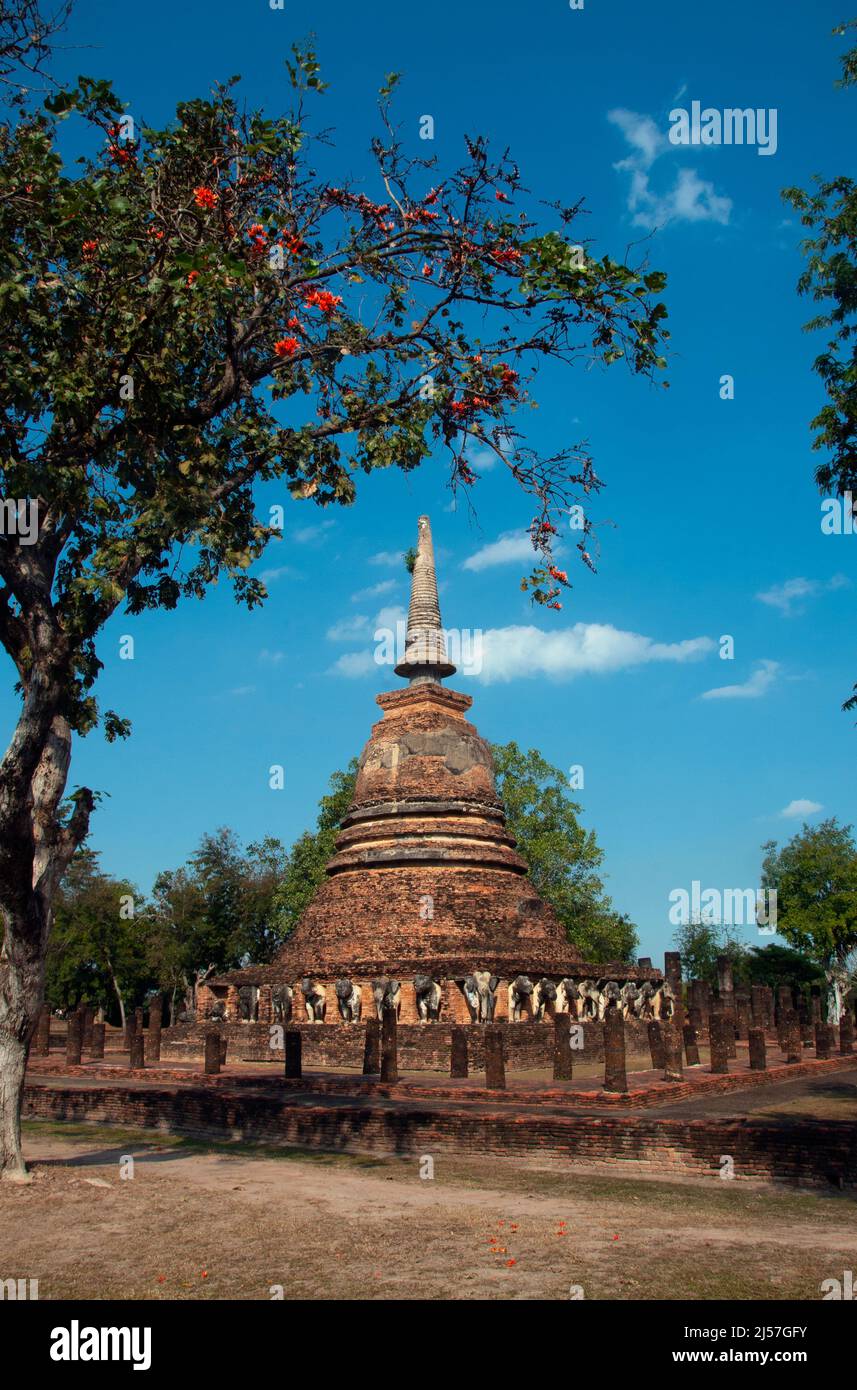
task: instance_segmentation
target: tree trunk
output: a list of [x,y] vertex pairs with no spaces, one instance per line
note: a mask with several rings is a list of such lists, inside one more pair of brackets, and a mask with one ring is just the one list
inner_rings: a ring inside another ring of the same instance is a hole
[[27,1181],[27,1176],[21,1149],[20,1113],[23,1093],[24,1076],[30,1041],[42,1006],[44,990],[44,953],[40,942],[47,937],[47,923],[42,923],[33,939],[33,923],[27,923],[23,929],[5,914],[5,936],[0,958],[0,1178],[15,1181]]
[[[75,851],[86,836],[94,799],[88,788],[76,793],[74,809],[67,820],[61,820],[58,808],[66,787],[71,749],[71,730],[65,718],[56,714],[41,739],[26,709],[0,767],[0,914],[4,933],[0,950],[0,1179],[27,1180],[21,1148],[20,1115],[27,1054],[43,1001],[45,961],[52,921],[52,904],[56,889]],[[28,784],[24,784],[27,769],[33,767]]]
[[107,965],[118,1002],[120,1014],[120,1025],[124,1034],[126,1018],[124,1002],[112,964],[108,955],[107,960]]

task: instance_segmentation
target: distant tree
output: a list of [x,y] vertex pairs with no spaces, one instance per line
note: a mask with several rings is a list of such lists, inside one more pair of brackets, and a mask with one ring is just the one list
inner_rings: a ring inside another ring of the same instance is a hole
[[127,1007],[142,998],[152,979],[139,919],[146,907],[132,884],[106,875],[99,868],[97,852],[82,847],[71,862],[57,898],[55,927],[46,965],[46,999],[53,1008],[67,1009],[85,1000],[124,1025]]
[[857,964],[857,849],[849,826],[840,826],[834,816],[813,827],[805,826],[780,850],[774,840],[763,845],[762,885],[777,892],[777,931],[794,947],[801,951],[823,971],[828,986],[829,1020],[838,1023],[843,1001],[853,981]]
[[771,943],[764,947],[752,947],[745,958],[744,965],[747,980],[751,983],[768,984],[775,990],[781,985],[804,990],[814,984],[822,985],[826,982],[823,970],[802,952],[776,943]]
[[705,981],[713,987],[718,984],[717,957],[723,955],[731,961],[734,981],[744,983],[748,977],[748,949],[745,944],[733,936],[725,924],[696,919],[684,924],[675,932],[673,940],[677,949],[681,954],[683,975],[687,979],[697,979]]
[[[824,308],[804,326],[807,331],[832,330],[832,335],[813,365],[823,383],[829,400],[810,423],[816,432],[812,447],[828,455],[816,470],[816,482],[823,493],[832,491],[857,503],[857,181],[845,175],[825,180],[816,175],[814,191],[808,192],[792,186],[781,195],[801,214],[801,223],[815,234],[804,239],[802,247],[807,263],[798,283],[799,294],[807,294]],[[835,85],[843,89],[857,84],[857,47],[852,47],[841,56],[842,75]],[[857,19],[837,26],[832,33],[840,36],[857,26]],[[857,709],[857,684],[842,708]]]
[[211,972],[232,969],[251,961],[268,962],[283,938],[275,900],[289,860],[280,841],[271,836],[243,851],[233,830],[223,827],[213,834],[206,834],[186,865],[160,873],[154,884],[152,910],[146,914],[144,926],[148,956],[160,989],[169,995],[171,1019],[179,996],[187,1010],[195,1009],[197,988]]
[[569,938],[590,961],[632,961],[635,957],[638,944],[637,930],[630,920],[613,909],[599,872],[604,856],[593,831],[584,829],[578,818],[582,807],[570,797],[567,780],[563,771],[547,762],[535,748],[524,753],[515,742],[491,745],[498,793],[505,807],[508,827],[516,839],[518,850],[529,866],[531,880],[541,896],[552,905],[566,929]]

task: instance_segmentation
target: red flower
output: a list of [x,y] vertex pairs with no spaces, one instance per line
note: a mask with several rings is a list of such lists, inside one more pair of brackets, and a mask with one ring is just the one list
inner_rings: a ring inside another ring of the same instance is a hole
[[194,189],[194,200],[197,206],[203,209],[213,209],[216,205],[218,200],[217,195],[214,191],[205,186],[201,186]]
[[82,249],[85,260],[93,260],[98,247],[98,240],[88,240],[83,242]]
[[337,296],[326,290],[312,290],[305,298],[305,303],[308,308],[318,307],[325,316],[331,317],[336,310],[336,306],[342,303],[342,296]]
[[505,203],[510,203],[510,199],[501,191],[495,189],[495,200]]
[[277,357],[284,358],[292,357],[298,350],[300,345],[297,339],[293,337],[279,339],[274,345],[274,352]]
[[188,274],[186,282],[187,286],[192,286],[199,277],[200,273],[198,270],[193,270]]
[[433,266],[428,263],[425,263],[422,268],[422,276],[426,278],[430,278],[433,274]]

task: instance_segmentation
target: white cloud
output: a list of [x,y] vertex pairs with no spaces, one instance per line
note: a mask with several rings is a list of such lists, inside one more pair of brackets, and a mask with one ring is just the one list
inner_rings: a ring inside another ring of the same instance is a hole
[[261,571],[258,577],[266,586],[284,576],[297,573],[291,566],[284,565],[277,567],[269,568]]
[[780,817],[786,819],[800,818],[823,810],[822,804],[806,799],[794,799],[778,813]]
[[757,593],[755,597],[762,603],[776,608],[785,616],[790,616],[796,611],[802,611],[800,604],[801,600],[812,598],[826,592],[831,592],[849,586],[850,582],[843,574],[836,574],[826,583],[801,577],[788,580],[765,591]]
[[263,663],[269,665],[278,665],[284,661],[286,655],[284,651],[274,650],[270,650],[266,648],[261,650],[259,654],[259,660]]
[[678,221],[695,222],[710,221],[724,225],[729,222],[733,200],[716,192],[712,182],[700,178],[694,169],[684,167],[677,170],[672,186],[659,193],[651,187],[650,170],[662,154],[677,150],[650,116],[621,108],[608,111],[608,120],[618,128],[631,148],[631,153],[613,166],[616,170],[631,175],[627,203],[633,225],[649,229]]
[[573,627],[552,634],[532,626],[513,626],[485,631],[483,635],[481,680],[487,683],[527,677],[547,677],[564,680],[587,674],[604,674],[653,662],[685,662],[701,658],[717,647],[711,638],[701,637],[674,643],[660,643],[642,635],[617,629],[611,625],[577,623]]
[[369,564],[387,567],[402,567],[404,570],[404,552],[398,551],[394,552],[386,551],[382,551],[376,553],[369,557]]
[[329,641],[354,641],[368,632],[370,619],[367,615],[359,614],[341,619],[328,629],[326,635]]
[[376,667],[372,651],[362,650],[342,654],[330,668],[330,673],[341,675],[351,678],[358,678],[370,674]]
[[247,685],[245,686],[240,686],[232,689],[227,693],[233,697],[244,697],[255,693],[256,687],[252,685]]
[[396,581],[392,579],[388,579],[361,590],[352,595],[351,601],[356,603],[392,592],[396,587]]
[[326,520],[319,523],[309,525],[293,532],[292,539],[299,544],[308,544],[320,540],[326,532],[336,524],[333,520]]
[[742,684],[736,684],[710,689],[702,694],[701,699],[761,698],[773,684],[780,668],[776,661],[764,660],[758,664],[751,676]]
[[504,533],[495,541],[481,548],[463,562],[463,569],[473,571],[479,571],[513,561],[534,560],[535,554],[530,535],[525,532],[514,531]]

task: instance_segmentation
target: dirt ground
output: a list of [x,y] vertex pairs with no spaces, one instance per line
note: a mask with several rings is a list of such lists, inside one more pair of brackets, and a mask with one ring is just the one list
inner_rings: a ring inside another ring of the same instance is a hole
[[[320,1154],[194,1143],[173,1137],[95,1127],[31,1122],[26,1125],[26,1150],[35,1178],[29,1186],[0,1185],[0,1278],[38,1278],[40,1299],[273,1299],[329,1299],[623,1299],[819,1299],[822,1279],[840,1276],[857,1261],[857,1202],[851,1193],[820,1194],[712,1178],[680,1180],[577,1171],[565,1165],[524,1166],[520,1161],[436,1156],[433,1178],[420,1177],[421,1160]],[[120,1176],[126,1156],[134,1157],[133,1177]]]

